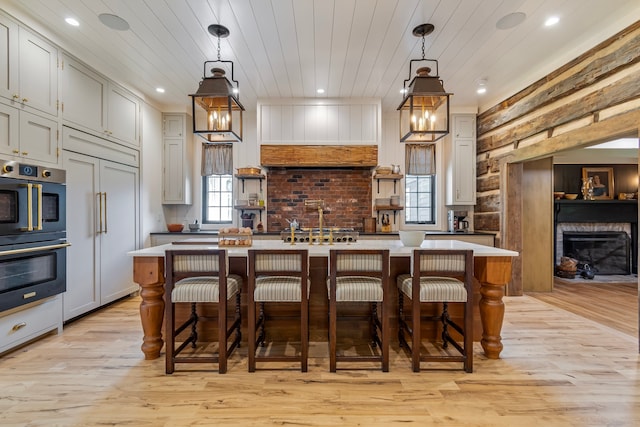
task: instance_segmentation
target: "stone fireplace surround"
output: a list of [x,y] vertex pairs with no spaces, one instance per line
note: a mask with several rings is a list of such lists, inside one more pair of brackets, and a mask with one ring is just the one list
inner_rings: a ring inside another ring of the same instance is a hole
[[555,216],[554,220],[555,230],[555,247],[554,252],[556,265],[560,263],[560,258],[563,254],[563,232],[625,232],[630,236],[631,246],[631,273],[637,273],[638,244],[638,200],[623,201],[613,200],[602,200],[590,201],[578,200],[572,201],[560,200],[555,202]]

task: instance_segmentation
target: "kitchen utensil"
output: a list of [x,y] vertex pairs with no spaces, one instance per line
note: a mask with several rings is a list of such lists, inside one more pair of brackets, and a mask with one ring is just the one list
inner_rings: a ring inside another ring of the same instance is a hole
[[400,203],[400,196],[397,196],[395,195],[390,197],[390,205],[393,206],[398,206]]
[[577,199],[578,194],[566,194],[565,193],[564,198],[569,200],[573,200]]
[[375,233],[376,226],[375,221],[376,223],[376,219],[373,217],[367,217],[363,218],[363,229],[365,233]]
[[192,232],[198,232],[200,229],[200,225],[196,219],[194,223],[192,223],[188,224],[189,230]]
[[562,197],[566,194],[563,192],[554,192],[553,194],[555,199],[559,199],[564,198]]
[[376,198],[375,201],[375,205],[378,206],[389,206],[390,204],[390,198]]
[[392,165],[392,173],[395,174],[400,174],[400,165]]

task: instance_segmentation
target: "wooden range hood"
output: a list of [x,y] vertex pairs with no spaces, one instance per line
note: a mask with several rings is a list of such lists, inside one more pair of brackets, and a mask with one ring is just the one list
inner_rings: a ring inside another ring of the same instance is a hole
[[378,145],[261,145],[260,162],[262,166],[269,167],[375,167],[378,163]]

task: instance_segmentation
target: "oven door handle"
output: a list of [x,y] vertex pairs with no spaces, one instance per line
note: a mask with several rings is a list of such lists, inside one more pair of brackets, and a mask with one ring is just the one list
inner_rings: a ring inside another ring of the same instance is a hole
[[43,224],[42,209],[42,204],[43,188],[42,184],[34,184],[37,190],[37,196],[38,194],[37,203],[37,225],[35,229],[39,231],[43,229],[42,222]]
[[52,245],[41,246],[29,248],[17,249],[2,251],[0,251],[0,256],[5,256],[10,255],[27,253],[34,252],[38,252],[46,250],[52,250],[64,248],[69,246],[72,244],[68,243],[64,243]]

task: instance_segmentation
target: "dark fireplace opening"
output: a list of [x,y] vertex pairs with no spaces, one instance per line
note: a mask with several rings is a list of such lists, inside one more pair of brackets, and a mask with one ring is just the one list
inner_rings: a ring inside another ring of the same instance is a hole
[[596,274],[604,275],[623,274],[621,275],[631,274],[630,238],[627,233],[623,232],[601,231],[603,232],[563,232],[563,251],[564,255],[575,259],[580,263],[589,264]]

